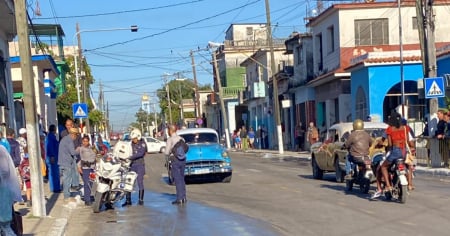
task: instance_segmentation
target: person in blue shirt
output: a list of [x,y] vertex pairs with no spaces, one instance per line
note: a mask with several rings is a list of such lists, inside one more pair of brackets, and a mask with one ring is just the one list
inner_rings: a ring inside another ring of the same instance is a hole
[[4,128],[0,128],[0,145],[4,146],[8,152],[9,153],[11,152],[11,148],[9,143],[5,137],[4,136],[4,131],[3,133]]
[[52,124],[49,127],[49,132],[46,138],[45,146],[46,152],[46,159],[45,159],[48,171],[49,187],[51,192],[61,192],[60,177],[60,173],[58,163],[58,159],[59,143],[56,137],[56,126]]

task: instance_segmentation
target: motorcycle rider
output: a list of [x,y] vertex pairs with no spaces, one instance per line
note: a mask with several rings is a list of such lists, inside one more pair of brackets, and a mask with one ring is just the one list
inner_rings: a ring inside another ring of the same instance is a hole
[[[390,115],[388,119],[388,127],[386,130],[388,141],[388,150],[390,150],[387,155],[385,161],[381,165],[377,171],[377,192],[374,193],[371,198],[373,199],[381,196],[383,192],[381,185],[381,178],[383,177],[385,181],[385,191],[391,191],[392,187],[389,180],[388,167],[394,162],[398,159],[405,157],[406,151],[406,147],[407,135],[409,132],[409,127],[402,124],[402,118],[400,114],[393,110]],[[379,171],[381,171],[381,176]]]
[[353,123],[353,131],[347,140],[344,144],[345,148],[349,149],[349,153],[346,159],[346,174],[345,179],[350,181],[353,177],[353,173],[352,163],[363,163],[363,157],[369,155],[369,150],[371,146],[373,141],[369,134],[364,130],[364,122],[360,119],[356,119]]
[[[141,131],[138,129],[133,129],[130,133],[132,151],[132,155],[127,159],[132,161],[130,167],[131,171],[137,172],[137,180],[139,192],[139,199],[138,204],[143,206],[144,193],[144,189],[143,178],[145,174],[145,166],[144,157],[147,151],[146,141],[142,138]],[[125,202],[122,206],[132,205],[131,198],[131,193],[127,193]]]

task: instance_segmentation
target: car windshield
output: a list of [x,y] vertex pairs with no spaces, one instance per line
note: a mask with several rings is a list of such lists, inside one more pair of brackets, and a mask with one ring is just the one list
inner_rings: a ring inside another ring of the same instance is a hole
[[218,142],[217,135],[213,133],[195,133],[191,134],[183,134],[179,136],[183,137],[187,144],[188,143],[216,143]]
[[122,141],[131,141],[129,133],[124,133],[122,139]]
[[[363,129],[373,138],[386,137],[385,133],[385,129],[381,128],[371,128],[369,129]],[[345,142],[349,137],[350,136],[350,132],[347,132],[343,134],[341,138],[341,141]]]

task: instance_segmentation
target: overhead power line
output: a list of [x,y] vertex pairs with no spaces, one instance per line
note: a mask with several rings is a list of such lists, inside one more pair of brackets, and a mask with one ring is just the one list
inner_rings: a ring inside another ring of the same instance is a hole
[[206,0],[196,0],[192,1],[173,4],[166,5],[157,7],[145,8],[140,9],[128,10],[113,12],[102,13],[90,14],[81,15],[65,16],[44,17],[39,19],[45,20],[57,18],[58,19],[77,18],[92,17],[103,16],[121,14],[137,12],[144,11],[155,10],[180,6],[204,1]]
[[205,18],[192,22],[176,27],[162,31],[158,33],[156,33],[149,35],[133,39],[120,42],[107,45],[88,50],[85,51],[91,51],[95,50],[102,49],[114,46],[121,45],[128,43],[145,39],[160,35],[186,27],[192,25],[205,21],[212,19],[219,16],[227,14],[234,11],[239,10],[244,7],[255,4],[256,3],[262,1],[260,0],[256,0],[254,1],[237,7]]

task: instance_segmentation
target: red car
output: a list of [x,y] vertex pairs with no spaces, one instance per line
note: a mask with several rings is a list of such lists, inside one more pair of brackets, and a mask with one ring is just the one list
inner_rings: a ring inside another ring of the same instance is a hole
[[119,134],[117,133],[111,133],[110,138],[111,141],[115,141],[119,140]]

